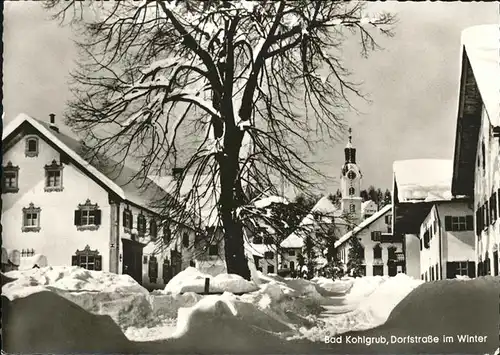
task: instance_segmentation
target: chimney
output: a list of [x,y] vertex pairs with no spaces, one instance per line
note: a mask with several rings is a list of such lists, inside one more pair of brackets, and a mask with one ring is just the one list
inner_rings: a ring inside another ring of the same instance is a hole
[[51,113],[50,115],[49,113],[50,121],[50,128],[56,132],[59,132],[59,130],[55,123],[55,114]]

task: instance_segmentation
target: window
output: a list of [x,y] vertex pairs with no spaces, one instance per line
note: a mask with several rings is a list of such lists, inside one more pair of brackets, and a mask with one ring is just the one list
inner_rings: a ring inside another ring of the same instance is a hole
[[157,224],[155,219],[151,218],[150,223],[149,230],[149,234],[152,241],[156,240],[157,234]]
[[102,271],[102,257],[97,250],[91,250],[88,244],[82,251],[78,250],[74,253],[76,254],[72,256],[72,266],[79,266],[86,269],[91,270]]
[[274,265],[268,265],[267,268],[267,273],[274,273],[275,271]]
[[485,148],[485,144],[483,140],[482,145],[482,164],[483,174],[484,174],[486,166],[485,167],[486,163],[486,159]]
[[467,276],[468,274],[468,263],[466,262],[458,262],[457,269],[457,274],[460,275]]
[[429,249],[429,244],[430,240],[429,235],[429,231],[425,231],[423,238],[424,238],[423,245],[425,249]]
[[394,247],[388,247],[388,260],[392,260],[396,261],[397,259],[396,250],[398,250]]
[[[184,232],[182,236],[182,244],[184,248],[188,248],[189,246],[189,234],[186,232]],[[212,255],[211,253],[210,255]]]
[[163,243],[166,244],[166,245],[170,243],[171,239],[171,232],[170,225],[166,223],[163,226]]
[[21,257],[30,257],[35,255],[35,250],[33,249],[22,249],[21,254],[20,252]]
[[385,218],[385,224],[390,225],[392,225],[392,215],[387,215],[383,218]]
[[372,231],[371,233],[371,237],[372,241],[379,242],[381,241],[381,232],[379,231]]
[[19,167],[17,166],[13,166],[11,162],[9,161],[6,166],[3,167],[3,187],[2,192],[5,193],[17,193],[19,190],[18,182],[19,174]]
[[38,156],[39,148],[39,142],[37,137],[28,137],[26,140],[25,152],[25,156],[28,157],[34,157]]
[[353,213],[355,212],[355,206],[356,205],[352,204],[348,207],[350,208],[350,212]]
[[271,252],[268,251],[264,253],[264,258],[267,259],[272,259],[274,258],[274,254],[275,253]]
[[355,194],[355,189],[352,187],[350,187],[348,193],[349,191],[349,195],[351,196],[354,196]]
[[212,256],[217,256],[219,251],[218,249],[218,245],[216,244],[211,244],[209,247],[209,255]]
[[490,223],[489,218],[490,220],[489,209],[489,203],[487,200],[483,206],[484,211],[483,209],[484,224],[483,228],[487,228],[488,227]]
[[143,264],[147,264],[148,262],[148,257],[149,256],[145,255],[143,257]]
[[469,215],[471,216],[445,216],[445,230],[448,231],[462,231],[473,230],[473,216]]
[[158,274],[158,265],[157,258],[153,255],[149,257],[148,270],[148,276],[151,283],[155,283],[157,282]]
[[274,244],[274,238],[272,237],[266,236],[264,239],[264,244],[265,244],[269,245]]
[[381,246],[377,244],[373,249],[373,255],[374,259],[381,259],[382,257],[382,250]]
[[147,225],[146,221],[146,217],[141,212],[137,217],[137,229],[138,235],[144,236],[146,233],[146,225]]
[[253,239],[253,243],[256,244],[262,244],[263,240],[264,239],[260,236],[255,236]]
[[[458,262],[446,262],[446,270],[447,278],[450,279],[456,278],[457,275],[468,276],[472,278],[476,276],[475,273],[475,263],[468,261],[462,261]],[[482,268],[480,264],[480,273]]]
[[294,261],[290,261],[290,270],[293,271],[295,270],[295,265]]
[[382,276],[384,275],[383,266],[384,265],[374,265],[373,268],[373,276]]
[[63,164],[58,164],[54,159],[50,165],[45,165],[45,192],[59,191],[63,191],[62,176]]
[[101,211],[97,204],[92,204],[88,198],[84,204],[79,204],[77,209],[74,213],[74,223],[76,227],[77,225],[77,230],[81,231],[86,230],[97,230],[101,224]]
[[288,252],[289,256],[295,256],[295,250],[289,250]]
[[122,216],[122,223],[126,231],[129,232],[132,228],[132,211],[127,208],[125,209],[124,210]]
[[490,198],[489,200],[490,210],[490,216],[491,224],[494,224],[497,218],[497,202],[496,193],[493,193]]
[[40,216],[41,208],[35,207],[33,203],[30,203],[28,208],[23,208],[23,221],[22,232],[39,232],[41,228],[40,227]]

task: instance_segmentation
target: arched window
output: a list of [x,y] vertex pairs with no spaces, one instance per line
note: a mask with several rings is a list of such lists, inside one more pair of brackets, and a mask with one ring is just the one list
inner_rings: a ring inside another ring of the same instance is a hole
[[355,192],[355,191],[354,187],[350,187],[349,190],[349,194],[350,196],[354,196]]
[[33,137],[29,137],[26,139],[25,152],[25,156],[28,157],[34,157],[38,156],[39,149],[38,138],[39,137],[35,137],[31,136]]
[[352,204],[350,206],[350,212],[353,213],[355,212],[355,206],[356,205]]

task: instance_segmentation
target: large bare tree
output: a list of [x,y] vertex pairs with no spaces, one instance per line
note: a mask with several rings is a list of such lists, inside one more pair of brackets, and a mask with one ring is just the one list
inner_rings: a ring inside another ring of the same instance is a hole
[[[244,238],[237,211],[264,190],[274,191],[275,182],[284,179],[297,188],[305,188],[309,183],[308,175],[319,171],[307,160],[307,151],[317,139],[336,138],[343,127],[342,114],[349,105],[350,94],[360,95],[359,87],[348,79],[349,72],[342,60],[342,44],[348,38],[359,38],[363,56],[377,47],[371,31],[389,34],[394,18],[386,13],[368,17],[361,2],[313,1],[152,1],[91,2],[50,0],[45,5],[62,21],[69,21],[80,31],[78,45],[82,53],[78,68],[73,74],[75,99],[68,105],[67,122],[76,129],[88,133],[96,151],[112,152],[117,156],[143,160],[140,176],[163,174],[180,159],[184,168],[181,179],[190,174],[194,176],[191,192],[181,196],[179,187],[174,194],[187,210],[200,207],[200,184],[216,199],[217,214],[224,232],[224,254],[228,272],[250,277],[244,254]],[[208,175],[210,182],[200,183]]]

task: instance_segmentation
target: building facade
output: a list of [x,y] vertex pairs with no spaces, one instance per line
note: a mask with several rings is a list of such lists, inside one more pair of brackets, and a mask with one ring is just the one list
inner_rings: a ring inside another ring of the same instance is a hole
[[420,260],[421,280],[430,281],[446,279],[452,279],[460,276],[475,277],[475,243],[473,218],[473,211],[468,201],[460,200],[439,202],[433,206],[421,225],[419,237],[420,245]]
[[469,28],[462,32],[462,64],[455,144],[452,191],[454,195],[466,196],[471,197],[474,209],[475,248],[476,276],[499,275],[499,260],[498,251],[500,244],[500,228],[498,220],[499,212],[500,178],[500,107],[498,103],[498,93],[500,89],[500,81],[491,79],[500,77],[500,67],[498,63],[498,54],[500,47],[498,39],[499,33],[498,25],[482,25]]
[[125,184],[136,172],[126,169],[116,176],[107,170],[108,166],[95,162],[90,163],[84,157],[86,150],[84,144],[60,132],[55,122],[55,117],[51,114],[50,123],[37,120],[21,113],[3,131],[3,155],[2,190],[3,246],[8,249],[19,250],[29,250],[31,254],[44,255],[49,266],[75,265],[91,270],[99,270],[131,275],[140,284],[143,280],[143,248],[157,239],[162,219],[157,210],[150,204],[154,196],[161,198],[166,196],[164,191],[154,184],[143,190],[132,184]]
[[402,239],[394,236],[392,232],[392,205],[386,205],[376,213],[359,224],[354,230],[347,233],[334,244],[340,260],[345,268],[349,260],[349,251],[351,247],[351,238],[358,238],[363,250],[362,255],[364,269],[363,276],[382,276],[386,275],[391,276],[404,272],[404,259]]

